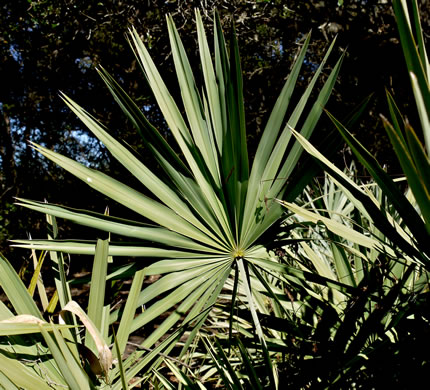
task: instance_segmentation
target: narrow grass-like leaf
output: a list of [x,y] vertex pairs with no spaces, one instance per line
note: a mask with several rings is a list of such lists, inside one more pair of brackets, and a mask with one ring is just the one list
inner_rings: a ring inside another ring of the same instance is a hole
[[[178,33],[171,16],[167,16],[167,22],[175,67],[182,95],[183,102],[195,144],[199,149],[216,185],[221,186],[219,169],[216,148],[214,143],[213,134],[210,133],[210,129],[207,122],[210,118],[205,118],[202,101],[198,94],[191,68],[181,40]],[[205,52],[205,48],[202,42],[201,36],[202,32],[199,28],[199,14],[196,10],[197,22],[197,29],[199,33],[199,46],[201,49],[201,55]],[[206,78],[208,62],[202,62],[203,66],[203,72]],[[208,91],[209,98],[211,98],[210,91]],[[214,126],[218,125],[214,122]]]
[[193,144],[191,135],[179,110],[174,101],[150,56],[148,51],[142,41],[139,37],[137,32],[134,28],[130,32],[131,41],[134,45],[133,49],[138,60],[142,67],[145,76],[148,82],[164,116],[176,140],[181,147],[181,150],[185,142],[189,145]]
[[420,58],[424,66],[424,72],[428,80],[430,76],[430,65],[427,54],[424,37],[424,31],[421,24],[419,7],[417,0],[411,1],[412,5],[412,9],[410,12],[412,21],[411,30],[414,25],[416,31],[413,31],[415,39],[417,43]]
[[189,378],[182,372],[171,362],[167,359],[165,359],[165,363],[170,370],[171,370],[173,374],[176,378],[181,384],[186,385],[186,389],[191,389],[195,388],[193,384]]
[[241,338],[236,338],[236,342],[239,348],[240,354],[242,358],[243,363],[247,372],[248,372],[249,380],[253,389],[257,389],[262,390],[263,388],[261,381],[254,367],[254,362],[252,361],[252,357],[240,339]]
[[407,9],[404,8],[401,0],[394,0],[393,3],[394,12],[396,16],[397,26],[399,31],[400,39],[408,70],[416,75],[419,86],[420,85],[423,96],[423,100],[425,104],[427,112],[430,112],[430,96],[429,81],[427,77],[426,71],[428,68],[428,62],[424,66],[424,62],[428,58],[421,58],[418,48],[412,33],[410,24],[408,21],[409,16],[407,13]]
[[218,267],[204,275],[188,282],[175,289],[175,291],[148,309],[142,314],[134,320],[132,330],[143,325],[179,302],[182,301],[174,312],[146,339],[142,345],[146,347],[149,347],[162,336],[169,331],[174,324],[191,308],[202,295],[217,276],[218,273],[222,271]]
[[225,123],[222,120],[222,104],[219,99],[222,99],[219,89],[219,86],[217,82],[210,52],[203,25],[202,19],[199,11],[196,8],[196,24],[198,36],[198,40],[200,49],[200,56],[205,84],[210,116],[207,120],[211,120],[213,129],[215,133],[211,143],[213,148],[212,153],[214,153],[214,157],[217,158],[217,151],[221,150],[220,146],[222,143],[223,135],[225,131],[224,127]]
[[[421,180],[422,190],[428,198],[430,191],[430,186],[429,182],[430,178],[430,159],[416,133],[412,127],[407,123],[406,124],[405,130],[408,143],[409,149],[415,165],[417,170],[421,175],[420,180]],[[421,208],[429,207],[425,204],[421,205]],[[428,215],[428,211],[423,213],[424,215]]]
[[215,10],[214,21],[214,57],[216,77],[218,81],[218,85],[219,99],[222,118],[222,127],[214,129],[216,143],[219,151],[223,151],[223,145],[225,145],[224,138],[226,135],[228,127],[228,121],[227,106],[231,107],[227,102],[227,94],[228,84],[227,86],[230,70],[230,65],[223,33],[220,20],[219,13]]
[[[56,289],[61,307],[64,307],[71,299],[71,292],[66,278],[66,274],[64,264],[64,260],[63,253],[58,253],[55,251],[50,251],[49,253],[53,266],[55,272],[54,276],[55,280]],[[46,218],[48,225],[48,229],[51,229],[48,233],[48,242],[57,238],[58,234],[58,228],[55,216],[48,215],[47,213]],[[66,321],[71,324],[75,324],[76,323],[73,317],[67,316]]]
[[10,318],[14,315],[9,309],[3,301],[0,301],[0,321]]
[[[283,169],[279,169],[292,134],[289,128],[295,128],[304,111],[305,107],[309,100],[314,87],[327,61],[336,41],[336,38],[331,44],[307,88],[301,97],[289,119],[272,153],[262,176],[262,183],[259,197],[265,196],[274,198],[289,178],[290,169],[288,175],[285,171],[288,162],[283,163]],[[311,111],[302,129],[302,135],[307,138],[312,134],[315,125],[330,94],[341,64],[341,59],[333,70]],[[293,162],[289,162],[292,169],[296,164]],[[273,188],[269,194],[269,188],[273,186]],[[308,118],[313,118],[311,122]]]
[[412,157],[417,171],[419,172],[421,176],[420,179],[422,186],[423,191],[428,195],[430,191],[430,161],[422,144],[413,128],[407,123],[405,130],[409,148]]
[[43,309],[46,310],[48,303],[46,292],[42,280],[41,275],[41,271],[44,259],[47,253],[46,252],[42,252],[38,260],[35,251],[32,251],[33,263],[35,269],[28,288],[29,293],[33,297],[37,285]]
[[168,379],[156,370],[153,371],[153,372],[156,377],[161,383],[164,387],[165,389],[170,390],[175,390],[176,388]]
[[174,211],[154,200],[145,196],[137,191],[102,173],[88,168],[68,158],[40,146],[34,144],[36,150],[85,182],[93,188],[103,193],[107,196],[151,220],[161,225],[202,242],[215,247],[219,245],[188,222],[179,216]]
[[46,309],[46,312],[51,314],[54,313],[54,312],[59,300],[58,290],[56,289]]
[[[316,101],[306,119],[301,131],[302,136],[306,138],[310,137],[322,112],[322,111],[330,96],[338,75],[343,58],[343,55],[338,61],[320,92]],[[297,163],[302,153],[303,149],[299,142],[296,141],[283,164],[279,170],[278,175],[272,186],[268,192],[263,194],[261,192],[256,199],[260,204],[259,208],[263,207],[266,198],[270,199],[282,195],[281,189],[285,187],[286,182]],[[264,232],[279,217],[276,207],[269,211],[273,218],[264,218],[258,229],[249,224],[248,232],[245,232],[242,238],[245,246],[255,241],[256,237]],[[304,107],[305,100],[299,103],[297,112],[293,113],[293,123],[299,119],[295,117],[300,115]],[[280,164],[281,160],[276,158],[277,164]],[[310,88],[304,93],[310,93]],[[291,127],[287,122],[287,127]],[[314,86],[311,83],[310,87]],[[312,81],[315,82],[316,78]],[[281,180],[276,179],[281,178]]]
[[19,390],[19,388],[4,374],[1,370],[0,372],[0,387],[1,385],[4,390]]
[[46,203],[17,198],[18,202],[15,204],[60,218],[64,218],[79,224],[100,230],[118,234],[122,236],[136,238],[149,241],[186,249],[212,251],[208,247],[191,240],[184,236],[166,229],[158,227],[147,227],[132,221],[122,223],[112,218],[107,218],[100,214],[92,215],[82,210],[77,210]]
[[[385,214],[383,214],[369,197],[366,192],[361,189],[340,170],[336,167],[317,151],[307,140],[300,136],[297,132],[293,131],[295,135],[300,141],[305,149],[321,163],[330,174],[338,180],[340,184],[346,187],[357,200],[361,202],[379,230],[383,231],[387,238],[391,236],[393,241],[397,243],[407,253],[423,262],[429,261],[421,254],[408,242],[403,238],[388,221]],[[422,221],[418,214],[391,180],[374,159],[336,119],[330,116],[336,126],[350,146],[353,151],[359,159],[366,167],[389,198],[399,213],[405,221],[414,221],[415,225],[408,225],[413,232],[416,239],[423,239],[428,234],[416,227],[422,226]]]
[[346,294],[352,294],[356,293],[356,289],[343,283],[341,283],[335,280],[325,278],[315,273],[301,270],[297,268],[288,266],[264,259],[261,258],[247,257],[247,260],[252,263],[259,266],[265,270],[269,270],[282,273],[281,274],[287,279],[296,283],[297,279],[306,281],[310,283],[314,283],[336,289]]
[[38,308],[21,280],[8,260],[0,253],[0,285],[14,308],[18,314],[29,314],[37,318],[42,318]]
[[225,386],[230,389],[235,390],[243,389],[239,379],[234,371],[231,366],[231,365],[222,348],[218,342],[218,352],[214,347],[207,338],[202,338],[203,342],[208,352],[211,357],[213,362],[217,369]]
[[226,281],[230,274],[231,270],[230,266],[226,265],[223,273],[219,273],[217,278],[213,278],[213,282],[212,284],[201,297],[199,301],[195,304],[188,314],[183,323],[187,324],[192,321],[196,320],[196,322],[193,326],[179,356],[182,357],[187,351],[194,339],[199,333],[207,318],[210,314],[213,307],[219,298],[221,291],[224,287]]
[[[96,328],[102,331],[103,311],[105,296],[106,283],[108,256],[108,250],[109,244],[107,240],[101,240],[99,239],[96,246],[92,272],[88,305],[88,316],[94,324]],[[94,350],[96,346],[92,337],[90,337],[90,332],[88,327],[86,331],[85,344],[89,348]]]
[[189,203],[194,209],[198,215],[200,215],[202,219],[206,221],[208,227],[214,231],[218,239],[222,244],[223,247],[230,247],[229,239],[224,236],[224,232],[219,224],[217,220],[217,216],[213,209],[210,200],[205,195],[199,185],[195,180],[180,173],[166,160],[159,156],[160,162],[184,198],[188,199]]
[[275,200],[293,212],[301,216],[306,220],[311,221],[315,223],[322,222],[330,230],[334,233],[340,236],[348,239],[353,242],[368,248],[376,248],[382,245],[376,240],[348,227],[343,224],[318,214],[309,211],[303,208],[292,203],[286,202],[279,200]]
[[252,293],[252,289],[250,285],[249,285],[247,272],[246,272],[243,259],[237,259],[238,267],[243,285],[245,290],[248,302],[249,309],[251,313],[258,339],[261,345],[266,366],[266,372],[269,378],[272,387],[275,388],[275,381],[273,375],[272,361],[271,360],[263,332],[258,316],[255,306],[254,299]]
[[112,329],[114,342],[115,348],[115,355],[117,356],[118,366],[122,388],[124,390],[128,390],[128,386],[126,380],[124,368],[122,362],[122,353],[118,343],[117,337],[116,337],[114,329]]
[[143,282],[145,275],[145,270],[139,270],[135,275],[132,284],[122,316],[120,322],[117,334],[117,337],[115,337],[116,350],[118,351],[116,354],[116,358],[120,361],[124,352],[125,348],[131,332],[131,327],[136,310],[138,306],[138,301],[139,295],[141,291]]
[[[168,354],[171,349],[175,346],[176,341],[180,338],[184,331],[185,330],[180,328],[174,332],[146,354],[141,350],[139,350],[134,353],[125,361],[123,365],[126,372],[127,383],[144,369],[148,372],[152,369],[154,369],[160,365],[164,360],[163,355]],[[113,386],[114,390],[122,390],[120,382]]]
[[[408,180],[408,182],[420,208],[426,222],[425,227],[428,235],[430,232],[430,211],[429,207],[430,195],[428,191],[426,183],[422,181],[420,172],[418,171],[412,156],[411,155],[411,151],[406,143],[402,142],[402,138],[398,136],[398,134],[390,123],[383,117],[382,117],[385,130],[386,130],[402,168]],[[408,130],[409,136],[408,141],[411,141],[411,130]],[[412,227],[410,228],[415,232],[419,226]],[[421,238],[424,232],[423,232],[416,238]],[[428,169],[423,172],[423,173],[428,175]],[[413,151],[417,152],[417,148],[415,146]],[[424,158],[427,159],[427,158],[424,154]],[[421,221],[421,227],[423,224]]]
[[159,261],[145,268],[146,275],[151,275],[164,274],[172,272],[175,272],[194,269],[195,270],[199,269],[201,273],[205,271],[206,266],[210,266],[229,259],[225,256],[212,257],[208,256],[203,256],[200,258],[193,259],[163,260]]
[[43,263],[45,259],[47,252],[42,252],[38,261],[35,251],[32,251],[33,265],[35,269],[30,284],[29,289],[30,295],[33,296],[35,288],[37,285],[38,292],[41,302],[43,310],[45,311],[49,304],[47,295],[45,287],[43,283],[41,271]]
[[[292,202],[298,197],[309,183],[320,171],[320,167],[314,159],[311,158],[307,159],[303,159],[303,163],[297,170],[297,174],[292,177],[290,175],[290,180],[286,184],[283,200]],[[334,130],[329,132],[323,143],[319,148],[323,155],[330,159],[342,146],[342,137],[336,135],[338,131]],[[358,120],[364,112],[365,112],[369,102],[371,101],[372,95],[368,95],[345,119],[347,128],[351,128]],[[286,180],[280,177],[279,177],[280,180]]]
[[283,121],[304,59],[310,38],[309,34],[297,58],[285,84],[278,98],[270,116],[258,146],[250,174],[247,196],[246,194],[245,211],[241,234],[241,241],[244,234],[248,232],[251,220],[254,216],[254,210],[251,205],[255,204],[258,194],[258,190],[261,184],[262,175],[265,169]]
[[[423,94],[420,86],[418,83],[417,77],[412,73],[410,73],[410,76],[416,104],[417,104],[417,108],[420,119],[421,127],[423,132],[425,144],[428,152],[430,149],[430,117],[429,119],[430,112],[426,106],[424,100]],[[427,76],[430,77],[430,75]]]
[[[47,383],[45,379],[36,374],[34,370],[27,367],[22,363],[18,360],[14,358],[9,358],[2,354],[0,354],[0,371],[12,382],[18,387],[15,388],[28,389],[36,388],[40,390],[52,390],[52,387]],[[0,385],[5,385],[3,381]]]
[[231,34],[230,53],[230,82],[233,88],[234,103],[232,107],[228,108],[235,110],[235,114],[237,125],[236,132],[233,128],[232,134],[236,139],[234,144],[235,154],[237,157],[237,162],[240,167],[238,178],[242,182],[247,180],[249,175],[249,167],[248,154],[246,142],[246,128],[245,113],[243,93],[242,71],[239,50],[239,46],[234,24],[233,23]]
[[29,315],[19,315],[0,321],[0,336],[7,336],[40,333],[40,327],[42,327],[48,331],[52,331],[54,326],[60,329],[70,328],[70,325],[56,325],[48,323],[36,317]]
[[[53,331],[57,344],[66,362],[70,372],[74,379],[78,384],[80,389],[88,389],[92,387],[92,385],[88,376],[78,360],[76,360],[76,356],[71,352],[62,336],[55,325]],[[44,334],[45,341],[48,335]]]
[[[12,246],[24,248],[40,250],[59,251],[72,254],[81,254],[94,255],[95,253],[96,244],[94,243],[79,242],[75,241],[45,240],[11,240]],[[177,250],[171,250],[152,247],[148,247],[124,245],[119,245],[111,244],[109,247],[109,256],[151,257],[160,258],[201,258],[204,254],[200,253],[196,253]]]
[[[338,76],[343,61],[344,55],[342,55],[333,68],[310,111],[300,131],[300,134],[307,139],[311,136],[322,113],[322,112],[330,97]],[[284,180],[289,177],[292,171],[296,165],[303,151],[303,148],[297,140],[293,146],[292,149],[283,165],[279,171],[277,178],[280,178]],[[283,180],[275,180],[273,186],[267,195],[270,198],[278,196],[283,186]],[[290,129],[293,127],[288,124],[286,126]],[[330,50],[333,49],[331,45]]]
[[65,356],[63,354],[61,349],[48,332],[42,328],[40,328],[43,336],[47,345],[59,368],[59,369],[68,385],[72,390],[80,390],[91,389],[88,383],[80,383],[78,378],[75,375],[75,370],[78,371],[77,367],[76,369],[77,363],[73,360],[67,361]]
[[[278,317],[284,316],[288,319],[291,319],[291,315],[285,308],[280,301],[278,297],[280,294],[274,293],[274,286],[267,281],[265,279],[260,270],[262,270],[261,268],[257,268],[253,263],[249,262],[248,265],[251,269],[257,279],[261,282],[265,289],[265,291],[273,300],[273,301],[277,303],[278,307],[283,314]],[[294,326],[298,334],[300,334],[301,330],[297,325],[297,328],[292,320],[291,322],[292,326]]]
[[[116,101],[142,137],[146,145],[153,151],[157,150],[163,156],[169,160],[176,168],[182,172],[188,172],[188,170],[178,156],[156,128],[149,122],[138,107],[121,87],[103,67],[99,66],[97,70],[109,89]],[[153,157],[157,157],[156,152]]]
[[335,235],[329,235],[330,239],[333,241],[330,245],[333,253],[333,258],[336,272],[338,280],[349,285],[353,286],[357,285],[354,278],[354,273],[352,269],[345,250],[341,245],[336,244],[341,241],[339,236]]

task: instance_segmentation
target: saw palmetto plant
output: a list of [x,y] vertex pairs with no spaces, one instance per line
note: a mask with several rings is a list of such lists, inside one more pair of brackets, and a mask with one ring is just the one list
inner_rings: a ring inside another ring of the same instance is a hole
[[[322,276],[333,283],[325,286],[310,283],[302,290],[295,288],[296,315],[308,324],[310,331],[299,355],[307,355],[307,360],[295,367],[300,388],[318,383],[324,388],[349,388],[356,386],[367,388],[380,385],[382,379],[396,387],[406,379],[401,368],[409,363],[404,358],[406,340],[415,339],[413,324],[425,321],[417,308],[417,302],[426,301],[430,272],[419,263],[420,259],[401,251],[390,235],[390,231],[380,230],[376,227],[368,210],[370,203],[380,210],[384,209],[386,222],[393,226],[402,237],[410,237],[411,232],[375,182],[363,184],[338,169],[330,163],[307,142],[301,140],[306,150],[327,163],[327,169],[334,170],[327,174],[322,187],[315,183],[312,187],[312,196],[305,189],[302,202],[291,203],[278,200],[292,212],[285,221],[289,240],[298,242],[296,248],[289,245],[284,247],[286,257],[293,260],[294,265],[303,271]],[[391,371],[394,366],[398,371],[387,381],[388,371],[379,364],[382,355]],[[406,196],[416,208],[416,203],[409,190]],[[362,194],[360,200],[353,196],[353,192]],[[313,374],[304,375],[307,371]]]
[[[170,313],[143,342],[139,351],[122,362],[129,381],[142,368],[141,364],[134,370],[132,365],[161,340],[160,352],[169,353],[181,337],[183,341],[179,356],[184,355],[222,294],[232,308],[229,318],[230,323],[238,317],[233,315],[238,289],[242,291],[257,344],[267,368],[267,380],[274,385],[272,362],[273,353],[268,350],[263,328],[259,319],[260,312],[274,306],[286,315],[266,280],[268,274],[287,274],[289,269],[268,255],[265,244],[272,238],[265,232],[283,219],[284,208],[273,200],[284,197],[287,179],[291,178],[303,149],[292,135],[291,128],[297,129],[304,139],[310,137],[334,86],[342,58],[334,65],[315,100],[311,104],[310,96],[332,49],[332,44],[303,94],[292,108],[290,103],[311,36],[305,40],[265,127],[254,158],[249,160],[238,43],[233,32],[228,49],[217,15],[214,19],[212,55],[200,15],[197,11],[196,18],[203,85],[197,85],[184,47],[171,17],[167,21],[174,65],[182,98],[181,106],[174,100],[135,29],[130,31],[129,38],[145,78],[164,117],[175,144],[169,145],[158,130],[147,120],[142,111],[102,67],[98,71],[120,107],[142,137],[147,152],[153,155],[160,170],[152,171],[127,147],[112,137],[107,130],[79,105],[66,96],[61,95],[68,106],[121,164],[146,188],[145,194],[118,180],[38,145],[32,144],[37,151],[106,196],[135,212],[137,217],[134,221],[19,198],[18,204],[56,218],[62,218],[112,234],[107,253],[114,259],[119,256],[136,258],[136,266],[145,276],[161,275],[160,279],[138,293],[133,301],[133,307],[107,310],[101,305],[88,313],[101,324],[113,324],[126,315],[130,316],[127,326],[130,332],[140,329],[164,313]],[[15,246],[59,253],[95,255],[96,242],[51,239],[47,240],[15,240]],[[62,310],[68,303],[68,298],[64,296],[60,303]],[[134,317],[136,308],[144,306],[145,310]],[[116,235],[124,238],[119,245],[115,243]],[[60,271],[57,288],[63,282]]]
[[[429,361],[425,347],[429,329],[428,291],[430,266],[429,231],[429,65],[416,1],[395,0],[393,4],[423,134],[415,132],[388,93],[391,120],[382,119],[405,174],[400,187],[339,121],[330,118],[355,155],[374,179],[366,184],[339,169],[308,141],[332,91],[342,58],[332,68],[315,100],[313,90],[324,69],[333,43],[301,97],[293,95],[311,36],[305,38],[264,130],[253,158],[248,155],[238,44],[234,32],[227,46],[218,18],[215,14],[211,54],[200,14],[196,13],[201,76],[195,77],[171,16],[166,18],[182,103],[175,102],[135,29],[129,32],[129,40],[169,130],[155,128],[109,73],[101,67],[99,73],[129,121],[141,136],[148,155],[153,156],[157,170],[147,167],[132,149],[113,138],[102,125],[69,97],[61,95],[68,106],[144,188],[144,192],[34,143],[35,149],[95,189],[135,213],[134,220],[18,198],[19,204],[47,215],[49,231],[48,240],[15,240],[14,245],[33,250],[34,275],[27,289],[6,259],[0,256],[0,286],[10,302],[0,304],[0,386],[7,388],[104,388],[123,389],[151,384],[155,388],[283,388],[376,388],[380,385],[409,388],[415,378],[426,378]],[[59,240],[57,219],[65,219],[97,230],[110,240]],[[326,170],[325,180],[312,180],[312,172],[302,172],[298,179],[295,171],[303,149]],[[74,261],[74,254],[87,255],[93,262],[91,276],[73,278],[66,274],[67,261]],[[125,304],[110,301],[111,288],[116,282],[133,279]],[[42,274],[44,260],[52,262],[56,292],[48,299]],[[90,283],[87,308],[72,300],[71,287],[76,283]],[[131,335],[138,331],[144,336],[132,351],[126,348]],[[36,290],[40,297],[39,307],[32,301]],[[295,189],[286,183],[300,183]],[[155,276],[150,284],[145,278]]]
[[[297,132],[292,131],[306,151],[315,158],[327,173],[333,190],[323,192],[320,199],[309,198],[306,207],[280,200],[295,216],[289,217],[312,229],[312,244],[300,242],[301,257],[307,260],[300,267],[361,290],[354,299],[354,293],[348,297],[338,290],[325,297],[334,304],[334,311],[327,310],[318,317],[313,338],[327,332],[326,339],[314,338],[319,359],[329,364],[311,364],[310,371],[328,378],[325,386],[349,387],[358,383],[366,388],[381,384],[381,376],[386,387],[388,375],[393,386],[410,387],[411,371],[415,377],[425,377],[427,360],[421,356],[421,343],[429,329],[416,324],[428,323],[428,293],[430,264],[429,229],[429,208],[430,204],[428,175],[430,166],[429,151],[430,124],[429,120],[430,104],[429,64],[419,17],[418,3],[395,0],[393,4],[402,45],[416,103],[421,131],[417,133],[397,107],[391,94],[386,92],[391,122],[382,116],[383,123],[405,176],[402,181],[408,184],[407,192],[403,191],[397,180],[393,180],[375,159],[341,123],[329,114],[334,124],[358,160],[372,176],[374,183],[361,186],[339,169]],[[390,367],[390,373],[381,369],[378,362],[382,355]],[[405,357],[411,355],[420,360],[420,364],[410,365]],[[296,231],[292,236],[302,237]]]
[[[430,135],[429,113],[430,109],[430,86],[429,79],[430,69],[419,18],[418,3],[414,0],[409,6],[406,1],[396,0],[393,4],[403,49],[419,116],[423,141],[419,137],[406,118],[401,114],[391,94],[387,92],[387,99],[392,123],[382,116],[384,126],[388,134],[395,153],[404,172],[409,190],[404,194],[398,185],[385,171],[376,160],[338,120],[329,114],[334,124],[349,146],[359,162],[368,170],[381,192],[380,202],[364,188],[357,186],[305,139],[299,134],[292,130],[307,152],[315,158],[343,189],[343,191],[360,210],[361,215],[369,219],[373,232],[372,237],[385,236],[390,249],[380,246],[379,250],[399,259],[406,259],[407,263],[411,263],[429,270],[430,264],[430,250],[428,245],[429,231],[429,208],[430,202],[428,177],[430,170],[430,160],[428,155]],[[289,209],[299,211],[293,204],[286,204]],[[349,238],[355,236],[350,231]]]

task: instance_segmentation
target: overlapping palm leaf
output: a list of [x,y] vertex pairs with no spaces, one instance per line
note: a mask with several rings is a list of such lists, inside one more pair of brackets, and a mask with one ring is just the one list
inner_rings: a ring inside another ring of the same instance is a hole
[[[134,378],[135,385],[151,376],[151,367],[155,367],[163,362],[162,354],[171,348],[172,340],[185,331],[180,328],[156,347],[146,352],[142,359],[142,349],[138,349],[130,355],[127,364],[123,365],[121,357],[124,353],[130,336],[145,273],[141,269],[135,273],[129,294],[115,333],[110,331],[111,305],[105,303],[107,281],[113,278],[122,268],[111,274],[107,273],[108,256],[108,241],[98,240],[91,278],[91,289],[86,312],[74,301],[70,300],[65,304],[64,297],[70,294],[69,281],[60,282],[57,292],[61,308],[60,315],[64,322],[73,324],[55,324],[44,320],[29,292],[8,261],[0,255],[0,286],[9,300],[11,310],[2,302],[0,306],[0,359],[2,363],[0,370],[0,386],[11,389],[39,387],[43,389],[61,389],[65,387],[78,390],[85,389],[104,388],[107,384],[113,389],[127,389],[129,381]],[[81,332],[82,326],[87,331],[84,338]],[[34,276],[40,276],[40,269],[36,269]],[[112,366],[114,356],[117,363]],[[42,281],[41,286],[45,288]]]
[[[311,155],[317,159],[327,172],[335,178],[360,208],[363,215],[367,215],[379,232],[391,241],[391,248],[396,251],[395,257],[405,258],[423,265],[428,269],[430,265],[430,250],[428,244],[430,227],[429,222],[430,189],[428,180],[430,173],[430,161],[428,152],[430,132],[429,118],[430,106],[429,62],[423,40],[419,17],[418,4],[415,0],[409,3],[401,0],[396,0],[393,4],[402,45],[413,89],[424,140],[421,141],[414,130],[398,109],[392,96],[387,91],[387,97],[391,120],[391,124],[384,116],[382,119],[395,153],[404,172],[409,188],[407,194],[403,193],[399,186],[385,171],[374,158],[347,129],[342,123],[329,114],[334,124],[357,158],[366,168],[378,185],[384,196],[384,202],[379,203],[369,195],[368,191],[358,187],[300,135],[296,134],[302,144]],[[396,221],[393,209],[398,216]]]
[[[429,269],[428,222],[429,196],[428,186],[429,162],[428,152],[429,120],[428,100],[429,86],[429,65],[419,21],[418,5],[416,1],[410,2],[395,0],[394,7],[403,48],[413,87],[424,138],[422,142],[397,107],[392,96],[387,93],[391,119],[391,123],[383,117],[383,122],[404,172],[409,188],[404,194],[398,182],[390,177],[374,158],[341,123],[329,114],[334,124],[357,158],[368,170],[375,182],[368,185],[361,185],[340,170],[315,148],[312,144],[296,131],[292,130],[294,135],[309,154],[314,157],[328,174],[326,181],[330,183],[331,190],[321,194],[320,199],[309,196],[305,206],[277,200],[293,213],[289,220],[297,227],[289,237],[291,242],[296,237],[301,268],[343,283],[357,290],[348,296],[340,289],[330,291],[310,284],[306,289],[305,295],[328,302],[333,309],[318,312],[321,317],[315,325],[314,339],[322,344],[316,344],[319,356],[331,363],[336,360],[340,369],[331,374],[327,374],[332,369],[318,363],[314,375],[319,379],[326,377],[328,386],[347,386],[349,372],[367,367],[372,368],[372,361],[383,351],[388,351],[383,345],[396,345],[397,331],[407,318],[414,318],[414,307],[409,300],[411,296],[425,297],[428,291]],[[307,311],[314,312],[318,306],[314,301],[313,307],[301,306],[302,317]],[[291,257],[297,257],[288,246],[284,248]],[[307,239],[300,234],[300,223]],[[294,298],[300,301],[302,294]],[[313,194],[319,194],[313,187]]]
[[[282,217],[282,207],[269,199],[282,196],[286,182],[294,170],[302,151],[301,145],[292,139],[290,128],[301,126],[302,137],[310,137],[333,88],[342,58],[333,67],[313,105],[308,105],[311,93],[324,67],[333,44],[298,103],[291,110],[289,105],[311,36],[305,40],[267,123],[250,170],[249,166],[238,43],[233,32],[228,51],[218,17],[214,16],[214,56],[211,55],[200,15],[196,12],[197,27],[203,86],[197,86],[186,53],[171,17],[167,17],[172,53],[182,99],[183,107],[177,105],[154,64],[143,42],[134,29],[130,33],[130,42],[176,144],[171,147],[149,122],[138,107],[102,67],[99,72],[118,103],[141,135],[149,153],[153,154],[164,174],[152,171],[122,144],[113,138],[91,115],[64,94],[63,99],[94,135],[101,140],[110,152],[153,196],[148,196],[113,178],[36,144],[35,149],[95,189],[138,214],[142,222],[130,221],[44,203],[20,199],[18,204],[50,215],[137,240],[138,244],[110,243],[108,250],[111,256],[139,257],[145,275],[162,274],[160,279],[142,291],[135,302],[136,306],[147,305],[147,309],[130,321],[130,330],[137,330],[165,312],[173,311],[164,321],[141,345],[147,349],[181,323],[194,331],[202,325],[227,281],[235,274],[239,275],[263,350],[265,341],[259,324],[253,289],[248,276],[261,269],[288,273],[288,269],[271,260],[262,246],[262,234]],[[69,253],[94,254],[96,245],[92,242],[48,240],[19,240],[14,243],[20,247]],[[118,310],[111,314],[110,321],[114,322],[123,312]],[[125,361],[124,368],[128,369],[132,361]],[[249,263],[259,265],[250,270]]]
[[[368,212],[367,204],[373,204],[380,213],[383,209],[386,222],[411,246],[416,245],[411,239],[412,233],[400,214],[390,205],[390,201],[376,183],[361,184],[354,176],[341,171],[326,159],[307,141],[296,134],[306,150],[323,163],[328,172],[323,182],[315,183],[294,204],[280,200],[277,201],[292,212],[285,221],[286,231],[279,242],[284,242],[284,258],[296,267],[315,276],[319,275],[327,280],[344,284],[343,288],[329,282],[324,286],[320,283],[314,284],[310,277],[296,275],[302,284],[293,284],[294,314],[308,325],[300,327],[306,335],[304,340],[313,344],[313,348],[302,347],[301,353],[307,353],[307,363],[298,369],[312,372],[300,386],[311,385],[314,381],[324,383],[326,387],[337,386],[348,388],[360,369],[368,379],[379,354],[388,346],[395,348],[399,327],[414,310],[410,300],[411,296],[424,297],[428,289],[429,271],[417,264],[421,259],[402,251],[392,239],[391,230],[380,230],[373,221],[373,211]],[[409,190],[406,197],[416,209],[416,202]]]

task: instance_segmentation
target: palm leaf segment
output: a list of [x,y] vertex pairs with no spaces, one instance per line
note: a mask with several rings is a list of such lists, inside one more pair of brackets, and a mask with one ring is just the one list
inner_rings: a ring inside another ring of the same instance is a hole
[[[164,274],[162,278],[142,291],[137,303],[140,307],[165,292],[165,297],[155,303],[133,320],[132,331],[137,329],[176,305],[177,309],[144,343],[144,347],[150,347],[182,318],[180,313],[187,313],[185,324],[196,318],[200,324],[216,300],[227,279],[237,272],[244,283],[248,262],[256,264],[251,271],[260,270],[274,271],[279,269],[268,257],[259,240],[264,232],[282,216],[282,208],[269,199],[282,198],[286,183],[302,152],[299,144],[290,145],[292,129],[301,124],[301,133],[306,139],[310,136],[330,95],[340,67],[341,59],[335,65],[313,105],[305,111],[305,106],[332,48],[333,44],[289,118],[285,116],[304,60],[310,37],[306,39],[270,116],[250,170],[247,149],[241,73],[237,40],[233,31],[229,53],[226,45],[218,16],[214,18],[214,58],[211,54],[200,14],[196,12],[198,40],[204,84],[201,89],[196,85],[185,50],[171,16],[167,17],[172,53],[183,102],[184,116],[167,89],[144,44],[134,29],[130,33],[130,42],[167,124],[180,150],[181,158],[177,155],[129,97],[102,67],[99,72],[117,102],[142,136],[146,146],[156,159],[167,179],[162,180],[159,173],[150,170],[124,146],[113,138],[96,120],[68,97],[62,96],[67,105],[104,144],[116,159],[134,175],[154,196],[149,197],[121,182],[38,145],[33,146],[39,152],[108,197],[131,209],[157,226],[124,220],[39,202],[18,200],[26,207],[84,225],[142,241],[139,246],[109,244],[109,256],[135,256],[159,260],[145,268],[145,275]],[[95,244],[76,241],[33,241],[17,241],[17,246],[84,254],[95,254]],[[251,293],[247,298],[251,305],[253,289],[244,288]]]

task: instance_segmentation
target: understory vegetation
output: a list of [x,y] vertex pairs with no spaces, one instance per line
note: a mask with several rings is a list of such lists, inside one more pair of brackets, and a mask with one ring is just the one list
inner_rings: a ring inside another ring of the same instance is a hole
[[[263,130],[255,153],[248,150],[239,48],[234,29],[225,37],[217,12],[213,16],[213,37],[209,39],[198,9],[195,14],[201,74],[194,74],[172,16],[166,16],[177,85],[166,85],[136,29],[129,29],[128,41],[169,130],[169,135],[154,127],[139,106],[102,66],[97,71],[128,120],[140,136],[146,152],[156,161],[150,168],[131,146],[114,138],[98,120],[65,94],[60,95],[68,107],[135,180],[131,184],[33,142],[33,149],[128,211],[126,217],[78,209],[18,197],[15,205],[39,212],[45,217],[48,237],[11,240],[13,246],[30,250],[33,263],[31,282],[26,286],[8,259],[0,256],[0,283],[5,299],[0,302],[0,387],[7,389],[128,389],[135,388],[172,389],[334,389],[413,388],[425,382],[429,368],[430,326],[429,284],[430,266],[430,70],[417,1],[393,0],[393,6],[419,120],[414,129],[387,91],[387,113],[380,116],[404,175],[393,180],[349,130],[368,107],[362,101],[343,123],[324,109],[336,83],[344,57],[332,59],[333,40],[301,95],[295,89],[312,38],[310,32],[301,42],[295,62]],[[342,170],[309,141],[322,116],[328,116],[356,159]],[[100,238],[95,241],[90,237],[62,238],[58,226],[64,220],[93,229]],[[76,257],[89,263],[90,273],[72,275],[68,270]],[[89,290],[87,298],[74,299],[74,288]],[[363,166],[371,178],[364,182],[358,175],[357,165]],[[182,101],[177,103],[169,91],[179,87]]]

